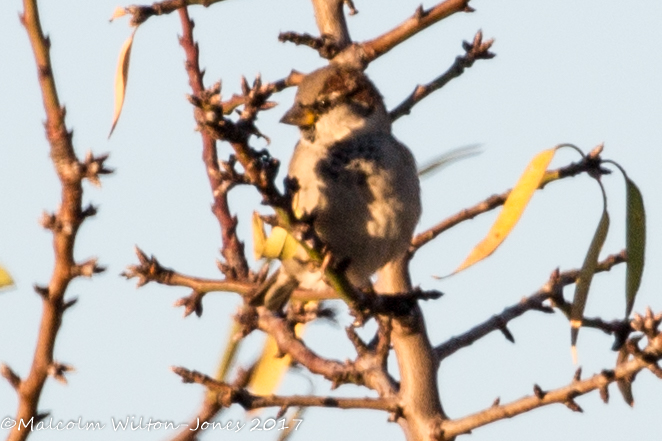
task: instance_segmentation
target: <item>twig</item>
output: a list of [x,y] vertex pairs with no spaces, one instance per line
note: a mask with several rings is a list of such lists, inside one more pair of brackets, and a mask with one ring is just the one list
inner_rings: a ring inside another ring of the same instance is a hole
[[[230,176],[225,176],[220,170],[215,140],[205,131],[201,131],[203,150],[203,160],[214,199],[212,210],[218,221],[221,228],[222,246],[221,253],[226,261],[221,266],[224,275],[229,279],[246,280],[249,274],[248,266],[244,251],[244,244],[239,239],[236,233],[236,229],[238,221],[236,217],[231,215],[228,203],[228,192],[237,182]],[[199,64],[199,49],[193,38],[193,31],[194,23],[189,17],[187,7],[179,9],[183,33],[179,40],[186,54],[186,61],[185,65],[193,95],[200,96],[204,90],[203,77]],[[226,163],[228,170],[234,170],[233,164]],[[199,108],[195,108],[195,112],[201,112]]]
[[620,364],[613,370],[606,370],[587,379],[582,381],[575,379],[567,386],[552,390],[527,396],[507,404],[497,405],[471,415],[459,419],[444,421],[441,426],[441,430],[445,439],[451,439],[458,435],[467,433],[474,429],[505,418],[510,418],[540,407],[555,403],[562,403],[575,411],[582,411],[575,401],[575,398],[595,390],[604,390],[609,384],[621,380],[627,380],[643,369],[649,368],[651,360],[656,361],[662,359],[662,334],[658,333],[643,351],[641,356]]
[[[55,266],[48,286],[34,286],[43,301],[43,309],[33,362],[28,376],[22,379],[7,367],[3,367],[2,371],[17,391],[18,407],[15,420],[26,422],[41,415],[37,412],[41,391],[49,374],[61,381],[66,381],[63,375],[71,367],[54,361],[53,355],[56,338],[64,313],[76,300],[65,301],[64,297],[69,283],[75,278],[81,276],[91,276],[104,270],[92,259],[78,264],[74,257],[74,244],[79,227],[86,218],[95,214],[97,210],[92,206],[82,209],[82,180],[87,179],[94,184],[99,184],[99,175],[112,172],[103,165],[108,155],[97,157],[87,154],[85,161],[79,161],[74,151],[72,140],[73,133],[68,131],[65,122],[65,109],[61,106],[57,92],[50,59],[50,39],[43,34],[36,0],[23,0],[24,12],[20,19],[27,32],[35,58],[46,117],[46,136],[50,145],[50,156],[62,187],[62,198],[58,212],[42,217],[42,225],[52,231]],[[32,431],[19,429],[20,423],[9,434],[7,441],[25,440]]]
[[[492,317],[486,321],[434,348],[435,354],[440,362],[460,349],[471,345],[491,332],[499,330],[505,333],[506,327],[509,322],[529,311],[534,310],[545,312],[554,312],[549,306],[545,306],[544,301],[553,300],[553,305],[563,311],[566,307],[559,307],[560,304],[566,305],[562,295],[562,287],[575,283],[579,275],[579,270],[571,270],[560,273],[555,270],[546,284],[539,290],[530,296],[526,297],[516,304],[507,308],[501,313]],[[599,329],[608,334],[615,334],[622,332],[623,322],[606,322],[597,318],[584,318],[581,326]],[[626,261],[625,250],[619,253],[611,255],[599,263],[596,272],[603,272],[608,271],[614,266]],[[567,304],[568,310],[571,305]]]
[[207,7],[215,3],[220,2],[224,0],[166,0],[161,2],[156,2],[151,5],[131,5],[127,7],[118,9],[113,16],[114,19],[127,14],[133,15],[130,22],[131,26],[138,26],[154,15],[162,15],[171,13],[181,8],[191,5],[200,5]]
[[[221,280],[207,279],[181,274],[169,268],[163,267],[154,256],[149,257],[136,246],[135,250],[139,260],[139,265],[130,265],[121,275],[128,279],[134,278],[138,278],[138,288],[147,284],[147,283],[154,282],[164,285],[186,287],[190,288],[198,295],[203,295],[210,292],[233,292],[242,295],[247,295],[255,288],[255,284],[246,281],[230,280]],[[180,301],[179,306],[184,304]]]
[[[492,210],[504,204],[511,190],[508,190],[500,194],[493,195],[481,202],[471,207],[464,209],[414,237],[408,252],[410,259],[415,254],[417,250],[434,239],[439,235],[462,222],[472,219],[477,216]],[[583,160],[555,170],[548,171],[538,189],[543,189],[548,183],[569,177],[573,177],[581,173],[587,173],[608,174],[610,171],[601,167],[601,159],[597,157],[586,156]]]
[[474,10],[468,6],[469,0],[446,0],[426,10],[421,6],[415,11],[414,15],[390,31],[372,40],[361,43],[360,45],[364,54],[364,58],[363,62],[367,65],[375,59],[384,54],[396,46],[425,29],[431,25],[458,12],[470,12]]
[[463,46],[465,54],[457,57],[449,69],[443,74],[428,84],[421,86],[417,86],[410,96],[388,114],[393,122],[402,116],[409,114],[414,106],[435,91],[441,88],[453,79],[458,77],[463,73],[466,68],[470,68],[476,60],[493,58],[495,54],[488,52],[494,40],[482,41],[482,32],[478,31],[472,43],[463,42]]
[[307,34],[300,34],[293,32],[284,32],[279,34],[278,40],[282,42],[291,42],[297,45],[303,45],[311,48],[317,51],[320,55],[322,57],[326,59],[331,59],[340,52],[340,47],[331,39],[327,36],[317,37]]
[[245,389],[221,382],[203,374],[180,367],[173,367],[172,370],[181,377],[184,382],[201,384],[215,393],[217,402],[223,407],[228,407],[232,404],[237,403],[247,410],[269,407],[278,407],[282,408],[295,407],[327,407],[347,409],[368,409],[397,412],[399,407],[394,399],[386,398],[347,398],[304,396],[295,395],[291,396],[279,396],[275,395],[265,396],[258,396],[250,393]]
[[[230,292],[245,296],[254,293],[260,286],[259,282],[228,279],[223,280],[202,278],[180,273],[170,268],[165,267],[153,256],[148,256],[136,246],[135,250],[139,261],[138,265],[129,265],[121,275],[127,279],[138,278],[137,286],[141,287],[151,282],[164,285],[190,288],[193,292],[190,296],[182,298],[177,302],[175,306],[187,306],[186,316],[195,311],[199,315],[199,302],[205,294],[213,292]],[[438,299],[443,294],[437,291],[425,291],[415,290],[408,293],[395,294],[391,296],[373,296],[364,298],[364,307],[374,314],[397,315],[407,313],[418,300]],[[318,291],[297,288],[290,298],[295,301],[315,301],[335,299],[340,299],[336,291],[329,289]]]
[[[204,399],[200,409],[197,414],[188,425],[171,439],[170,441],[194,441],[198,439],[198,435],[202,426],[202,422],[210,422],[217,417],[222,408],[214,393],[207,391],[204,395]],[[234,388],[245,388],[251,379],[249,372],[240,369],[232,385]]]
[[348,46],[351,42],[347,25],[343,12],[344,0],[312,0],[315,15],[316,23],[322,37],[335,47],[336,51],[341,50]]
[[360,374],[349,362],[343,363],[322,358],[311,350],[300,340],[295,335],[293,331],[284,320],[274,315],[269,311],[264,308],[258,308],[257,326],[263,331],[273,336],[279,349],[282,353],[290,355],[294,361],[304,366],[312,373],[322,375],[336,387],[342,384],[351,383],[359,385],[365,384]]

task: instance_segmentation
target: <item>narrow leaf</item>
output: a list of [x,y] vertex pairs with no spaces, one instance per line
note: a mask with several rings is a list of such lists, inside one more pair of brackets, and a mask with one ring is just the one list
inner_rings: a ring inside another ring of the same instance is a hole
[[646,227],[645,211],[644,207],[642,194],[636,185],[625,175],[626,183],[627,195],[626,234],[626,247],[627,255],[626,278],[626,317],[629,317],[634,305],[635,298],[639,288],[643,272],[645,257]]
[[[273,394],[281,382],[291,363],[291,357],[287,355],[278,358],[279,352],[275,339],[269,335],[267,336],[262,353],[255,366],[249,383],[249,387],[256,395],[266,395]],[[299,338],[302,334],[305,327],[302,323],[295,326],[295,333]]]
[[131,50],[136,29],[127,40],[126,40],[121,49],[118,62],[116,74],[114,91],[115,99],[114,113],[112,125],[110,132],[108,136],[110,138],[115,128],[120,116],[122,110],[128,78],[128,74]]
[[480,145],[476,144],[456,148],[444,153],[421,166],[418,171],[418,176],[421,177],[429,176],[447,166],[457,161],[481,154]]
[[297,240],[287,232],[284,228],[276,226],[272,228],[271,232],[267,238],[264,228],[264,224],[258,213],[254,212],[252,221],[254,248],[254,256],[256,260],[263,258],[285,260],[294,256],[300,246]]
[[14,282],[10,274],[1,266],[0,267],[0,288],[8,287],[14,285]]
[[606,196],[602,184],[598,181],[602,190],[603,200],[603,210],[601,218],[586,255],[575,286],[574,299],[572,305],[570,317],[571,329],[571,343],[574,355],[576,352],[575,348],[579,330],[581,326],[590,286],[594,274],[597,266],[599,254],[606,238],[609,227],[609,216],[607,210]]
[[264,230],[264,223],[258,212],[253,212],[252,219],[253,248],[254,256],[255,260],[259,260],[264,257],[263,253],[266,240],[266,234]]
[[517,183],[510,193],[498,217],[485,238],[474,248],[462,264],[452,274],[458,273],[492,254],[508,235],[518,221],[536,189],[538,188],[553,157],[556,149],[548,149],[535,156],[529,164]]
[[242,331],[242,325],[235,320],[233,320],[230,330],[229,336],[220,362],[216,374],[216,379],[220,381],[226,381],[231,367],[235,360],[240,344],[242,341],[234,337]]

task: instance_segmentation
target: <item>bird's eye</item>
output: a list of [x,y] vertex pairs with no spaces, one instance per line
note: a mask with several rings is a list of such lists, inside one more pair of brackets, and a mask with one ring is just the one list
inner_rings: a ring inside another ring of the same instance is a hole
[[321,108],[326,108],[330,106],[330,101],[327,99],[323,99],[318,102],[318,103]]

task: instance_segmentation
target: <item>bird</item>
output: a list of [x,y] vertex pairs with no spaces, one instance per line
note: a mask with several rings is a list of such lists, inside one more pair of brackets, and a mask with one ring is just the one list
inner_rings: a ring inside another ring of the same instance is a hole
[[[406,253],[421,213],[420,188],[415,159],[409,149],[392,135],[390,118],[380,93],[364,72],[353,67],[331,64],[306,75],[299,85],[293,106],[282,117],[281,122],[299,127],[300,136],[289,165],[287,181],[292,189],[292,210],[297,219],[308,222],[335,262],[343,262],[346,278],[358,289],[370,287],[371,277],[377,270]],[[301,247],[293,257],[283,260],[278,272],[271,278],[264,295],[264,305],[271,310],[281,310],[296,287],[321,291],[327,288],[321,269],[310,264]]]

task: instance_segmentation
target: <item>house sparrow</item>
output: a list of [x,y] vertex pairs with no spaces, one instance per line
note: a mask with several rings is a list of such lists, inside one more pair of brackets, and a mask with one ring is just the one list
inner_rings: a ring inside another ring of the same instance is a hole
[[[419,180],[414,159],[410,151],[392,135],[390,119],[380,94],[362,71],[348,67],[329,65],[306,76],[299,85],[294,104],[282,118],[280,122],[298,126],[301,134],[289,166],[288,179],[294,183],[293,212],[299,219],[310,221],[314,230],[336,261],[346,263],[345,273],[351,283],[358,288],[368,287],[372,276],[378,269],[406,252],[421,212]],[[308,265],[306,253],[301,248],[295,257],[283,261],[264,297],[266,307],[274,311],[283,307],[296,287],[318,290],[326,288],[321,271]]]

